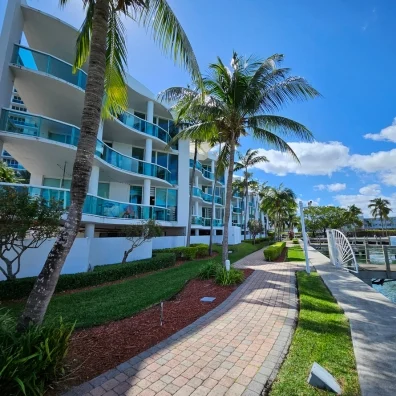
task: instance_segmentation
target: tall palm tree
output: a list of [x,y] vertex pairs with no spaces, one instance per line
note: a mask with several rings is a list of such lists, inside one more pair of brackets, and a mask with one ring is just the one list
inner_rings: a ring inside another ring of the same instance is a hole
[[288,144],[278,134],[288,137],[293,136],[306,141],[310,141],[314,138],[311,133],[305,126],[292,120],[272,113],[280,110],[289,102],[297,100],[305,100],[316,97],[320,94],[304,79],[300,77],[289,77],[290,69],[280,67],[284,55],[276,54],[262,61],[251,58],[245,58],[234,53],[231,62],[231,68],[227,68],[219,57],[216,63],[209,65],[209,74],[203,81],[206,97],[204,103],[191,103],[197,105],[196,112],[200,114],[201,123],[189,127],[180,132],[180,138],[190,139],[210,133],[214,130],[222,134],[222,139],[228,145],[229,163],[227,175],[226,196],[222,254],[223,265],[228,257],[228,239],[231,201],[232,195],[232,181],[236,148],[240,143],[241,138],[251,133],[253,137],[261,142],[266,143],[284,152],[288,152],[294,159],[298,160],[296,155]]
[[363,224],[362,220],[358,217],[363,214],[362,210],[355,205],[353,204],[348,207],[345,213],[345,221],[346,225],[352,226],[354,230],[355,242],[356,245],[356,236],[357,238],[356,231],[356,227],[358,226],[362,226]]
[[[379,217],[381,222],[382,232],[383,234],[384,232],[384,220],[388,220],[389,218],[389,213],[393,210],[390,208],[390,204],[389,200],[381,198],[375,198],[371,200],[370,199],[370,204],[368,206],[369,209],[371,209],[371,215],[375,218]],[[388,235],[386,230],[386,235]]]
[[284,187],[282,183],[278,188],[267,186],[261,191],[261,208],[268,216],[273,224],[274,224],[276,236],[280,239],[281,233],[286,223],[289,221],[291,212],[296,211],[297,206],[295,201],[296,197],[295,193],[289,188]]
[[[70,195],[71,200],[65,224],[48,256],[43,268],[38,277],[19,322],[19,327],[22,331],[31,322],[37,324],[41,323],[57,283],[63,265],[76,237],[81,222],[82,208],[87,194],[94,156],[98,129],[102,117],[111,117],[123,111],[128,105],[124,71],[126,66],[127,52],[125,40],[126,32],[120,17],[128,16],[150,29],[154,40],[177,61],[185,65],[195,78],[200,78],[199,69],[192,48],[184,31],[166,0],[81,0],[86,12],[86,16],[77,39],[75,69],[88,62],[88,75],[82,116],[80,137],[74,163]],[[60,5],[65,6],[70,0],[60,0]]]
[[245,209],[244,228],[245,232],[244,233],[244,240],[246,240],[248,216],[247,214],[248,208],[249,183],[249,177],[253,176],[248,170],[255,165],[264,162],[268,162],[268,159],[264,156],[258,156],[258,150],[253,150],[249,148],[244,155],[238,151],[238,157],[239,161],[236,162],[234,166],[234,171],[238,171],[242,170],[244,171],[245,195]]

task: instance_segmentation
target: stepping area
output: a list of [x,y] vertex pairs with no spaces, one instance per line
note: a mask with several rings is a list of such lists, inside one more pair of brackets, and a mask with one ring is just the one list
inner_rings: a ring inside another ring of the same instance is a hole
[[235,263],[235,267],[256,269],[251,276],[223,303],[190,325],[159,344],[100,376],[69,391],[66,395],[113,396],[122,395],[133,396],[137,395],[148,396],[158,395],[165,396],[173,395],[180,396],[233,395],[258,396],[275,377],[286,353],[291,340],[297,316],[297,300],[294,274],[297,268],[296,264],[286,263],[266,263],[260,250]]

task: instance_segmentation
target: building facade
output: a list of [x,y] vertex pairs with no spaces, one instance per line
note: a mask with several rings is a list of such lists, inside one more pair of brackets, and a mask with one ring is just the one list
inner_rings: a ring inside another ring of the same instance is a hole
[[[64,22],[27,5],[24,0],[8,1],[0,42],[0,103],[1,107],[0,128],[0,152],[9,164],[25,168],[31,174],[28,189],[30,194],[61,200],[66,211],[70,202],[70,189],[73,164],[80,133],[80,125],[87,79],[87,64],[73,74],[73,66],[77,30]],[[101,123],[98,133],[93,167],[83,213],[79,237],[92,239],[116,237],[120,235],[123,226],[154,218],[162,227],[164,237],[152,242],[152,248],[183,245],[188,223],[189,186],[192,168],[192,155],[189,141],[181,141],[169,150],[168,143],[177,132],[170,111],[140,82],[128,75],[128,110],[116,118],[108,119]],[[209,237],[212,214],[212,193],[215,188],[214,224],[215,242],[222,242],[224,210],[224,176],[214,183],[215,156],[207,151],[201,153],[197,164],[193,188],[193,201],[192,234],[198,242],[200,237]],[[232,225],[241,226],[238,210],[244,205],[237,201],[232,216]]]

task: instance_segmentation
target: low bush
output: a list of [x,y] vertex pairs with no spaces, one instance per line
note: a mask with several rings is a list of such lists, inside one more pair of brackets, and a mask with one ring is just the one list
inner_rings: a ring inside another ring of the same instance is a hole
[[181,247],[169,248],[163,249],[153,250],[153,253],[173,253],[176,255],[176,259],[181,260],[193,260],[197,257],[198,249],[199,248],[195,247],[189,246],[191,247]]
[[190,247],[196,247],[197,249],[197,256],[200,257],[204,257],[208,256],[209,249],[209,245],[205,244],[191,244]]
[[278,242],[274,244],[273,244],[268,247],[264,249],[264,258],[268,261],[272,261],[278,258],[281,254],[286,245],[286,243],[284,242]]
[[296,245],[299,244],[299,243],[298,239],[293,239],[292,243]]
[[244,275],[243,271],[232,268],[228,272],[222,265],[216,272],[215,278],[215,282],[220,285],[225,286],[238,284],[242,283],[244,279]]
[[266,242],[272,242],[273,240],[273,238],[271,237],[259,237],[261,238],[256,238],[255,241],[252,239],[241,240],[243,241],[241,242],[253,244],[258,244]]
[[199,278],[204,280],[208,279],[215,278],[216,274],[219,269],[221,269],[221,264],[217,262],[211,261],[210,262],[203,266],[198,275]]
[[[59,292],[86,287],[99,285],[107,282],[116,281],[121,279],[139,274],[173,266],[176,261],[174,253],[169,252],[167,253],[155,253],[152,258],[148,259],[134,261],[123,264],[104,265],[95,267],[94,271],[90,272],[60,275],[55,292]],[[27,297],[32,289],[36,278],[32,277],[29,278],[23,278],[10,281],[0,281],[0,300],[18,299]]]
[[32,326],[25,332],[21,333],[17,333],[15,329],[16,325],[16,321],[6,310],[0,310],[0,387],[3,395],[43,395],[48,385],[65,373],[63,364],[68,348],[69,340],[75,325],[67,325],[60,321],[49,326]]

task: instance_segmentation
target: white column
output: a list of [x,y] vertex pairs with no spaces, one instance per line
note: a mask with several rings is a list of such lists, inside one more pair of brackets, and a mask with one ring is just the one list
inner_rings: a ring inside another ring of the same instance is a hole
[[211,162],[211,170],[213,174],[215,171],[215,162],[213,159]]
[[197,200],[196,200],[194,204],[195,206],[195,210],[194,208],[195,215],[199,216],[199,204]]
[[104,124],[102,120],[101,119],[99,126],[97,135],[97,139],[101,140],[102,142],[103,138],[103,130]]
[[97,166],[93,166],[89,182],[88,190],[88,194],[95,195],[96,197],[98,193],[99,173],[99,167]]
[[38,186],[42,186],[43,182],[43,176],[44,175],[40,174],[31,173],[30,178],[30,184],[33,185]]
[[196,187],[199,187],[199,177],[196,175],[195,177],[194,184]]
[[150,100],[150,101],[147,102],[147,106],[146,119],[148,122],[153,123],[154,117],[154,102]]
[[195,230],[195,236],[199,236],[199,229],[195,229],[194,232]]
[[151,184],[151,180],[149,179],[144,179],[143,192],[143,204],[147,206],[150,205],[150,196]]
[[1,139],[0,142],[0,159],[2,162],[2,156],[4,147],[4,143]]
[[94,238],[95,228],[95,224],[91,223],[87,223],[86,225],[85,223],[85,227],[84,234],[85,238]]
[[21,3],[26,4],[26,1],[16,0],[6,2],[6,4],[2,28],[0,35],[0,81],[0,107],[9,107],[12,93],[14,78],[9,65],[11,61],[15,43],[20,43],[22,35],[23,27],[24,23],[21,6]]
[[152,139],[146,139],[145,144],[145,153],[144,158],[145,162],[151,163],[152,161]]

